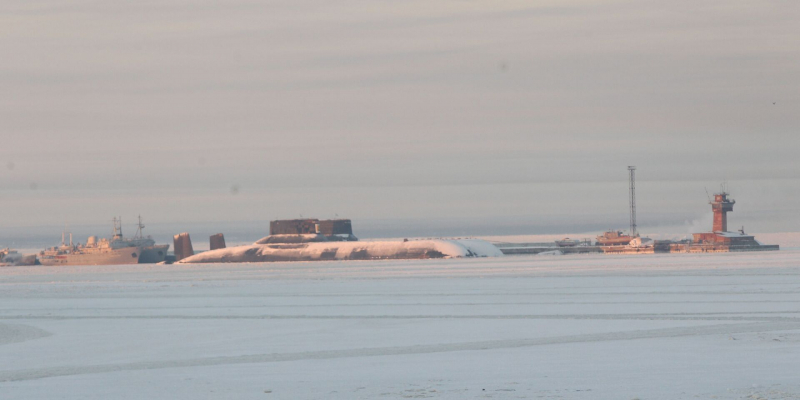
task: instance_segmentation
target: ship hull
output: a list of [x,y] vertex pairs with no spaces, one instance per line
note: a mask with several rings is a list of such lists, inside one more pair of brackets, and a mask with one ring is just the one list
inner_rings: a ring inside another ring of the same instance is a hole
[[139,263],[140,249],[135,247],[130,247],[100,252],[84,253],[78,253],[51,255],[40,256],[39,259],[40,264],[48,266],[65,266],[88,265],[108,265],[135,264]]
[[611,239],[603,238],[598,237],[596,242],[598,246],[623,246],[629,244],[633,238],[629,237],[624,237]]
[[0,251],[0,266],[22,266],[35,265],[36,261],[36,255],[23,255],[16,252],[15,251],[9,252],[8,251],[4,252]]
[[164,262],[165,261],[169,245],[154,245],[141,248],[141,253],[138,262],[142,264],[148,264]]

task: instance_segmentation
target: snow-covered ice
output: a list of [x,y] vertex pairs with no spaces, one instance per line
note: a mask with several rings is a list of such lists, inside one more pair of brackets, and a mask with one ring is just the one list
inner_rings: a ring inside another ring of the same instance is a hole
[[800,391],[800,250],[763,253],[600,255],[529,256],[467,259],[228,264],[141,265],[93,267],[0,267],[0,399],[223,399],[525,398],[534,399],[798,399]]
[[286,261],[304,261],[365,259],[404,259],[482,257],[503,257],[502,252],[491,243],[478,239],[438,239],[416,240],[352,241],[295,243],[266,243],[266,237],[250,245],[230,247],[203,252],[183,259],[179,263],[212,263]]

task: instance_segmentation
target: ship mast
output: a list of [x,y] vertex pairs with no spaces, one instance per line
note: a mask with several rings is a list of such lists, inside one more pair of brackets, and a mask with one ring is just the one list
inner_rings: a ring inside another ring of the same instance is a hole
[[121,217],[122,216],[118,217],[114,217],[112,218],[113,226],[113,234],[112,238],[122,238]]
[[[66,236],[69,230],[68,226],[69,225],[65,223],[65,227],[62,231],[62,247],[66,246]],[[73,246],[72,232],[69,232],[69,246]]]
[[135,238],[139,239],[143,238],[143,231],[142,231],[145,226],[142,223],[142,219],[140,215],[138,217],[138,226],[137,231],[134,237]]

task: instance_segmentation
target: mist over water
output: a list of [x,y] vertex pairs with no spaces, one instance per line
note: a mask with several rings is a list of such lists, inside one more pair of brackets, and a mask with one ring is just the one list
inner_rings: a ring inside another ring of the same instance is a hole
[[0,4],[2,54],[11,54],[0,68],[0,241],[10,244],[33,237],[58,241],[65,223],[79,236],[108,232],[105,221],[118,214],[127,222],[142,214],[150,233],[161,238],[196,229],[199,236],[219,232],[249,240],[266,234],[268,220],[304,217],[352,219],[358,237],[383,237],[592,232],[628,228],[627,165],[637,165],[638,220],[642,233],[703,231],[709,209],[704,194],[727,180],[737,202],[730,226],[754,232],[795,231],[800,224],[800,168],[797,163],[800,92],[800,10],[793,2],[595,2],[591,1],[497,2],[482,1],[324,2],[202,2],[190,4],[169,0],[139,5],[100,1],[71,6],[55,1],[8,0]]
[[[600,233],[609,229],[629,230],[628,192],[625,170],[621,170],[616,182],[562,182],[527,184],[510,184],[380,188],[356,187],[283,190],[280,194],[243,190],[237,195],[226,193],[211,197],[196,193],[177,195],[174,201],[161,201],[149,192],[110,196],[105,193],[74,193],[69,197],[53,201],[49,193],[41,192],[4,196],[6,219],[0,229],[0,246],[40,248],[60,243],[61,232],[67,224],[76,241],[84,242],[89,235],[111,236],[111,216],[122,215],[124,235],[134,235],[137,216],[143,215],[146,234],[154,236],[159,243],[171,243],[173,234],[189,231],[195,243],[206,244],[209,234],[224,233],[228,243],[249,243],[269,234],[269,220],[299,218],[348,218],[353,221],[354,233],[361,239],[411,237],[457,237],[461,236]],[[640,232],[645,235],[670,234],[678,237],[711,230],[711,212],[705,193],[706,186],[713,191],[718,182],[672,181],[646,181],[650,172],[647,167],[639,167],[637,187],[637,219]],[[800,180],[744,180],[727,183],[737,204],[729,215],[730,230],[737,230],[743,225],[748,232],[797,232],[800,204],[792,200],[800,195]],[[42,210],[42,214],[54,216],[46,222],[41,217],[21,220],[12,210]],[[186,208],[185,203],[204,204],[199,208]],[[49,203],[56,204],[55,208],[46,208]],[[10,225],[16,219],[21,225]]]

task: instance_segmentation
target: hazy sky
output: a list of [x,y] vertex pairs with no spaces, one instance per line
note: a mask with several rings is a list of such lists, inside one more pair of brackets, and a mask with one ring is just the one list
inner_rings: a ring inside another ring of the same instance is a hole
[[359,220],[427,221],[512,224],[520,220],[537,231],[627,226],[627,165],[638,165],[640,224],[651,227],[688,225],[709,213],[704,191],[727,179],[738,202],[730,224],[746,224],[756,231],[800,230],[800,194],[800,6],[797,1],[343,1],[101,1],[3,0],[0,7],[0,229],[11,232],[44,225],[105,223],[113,215],[144,215],[149,221],[176,224],[203,221],[253,221],[306,216],[353,218],[357,232]]

